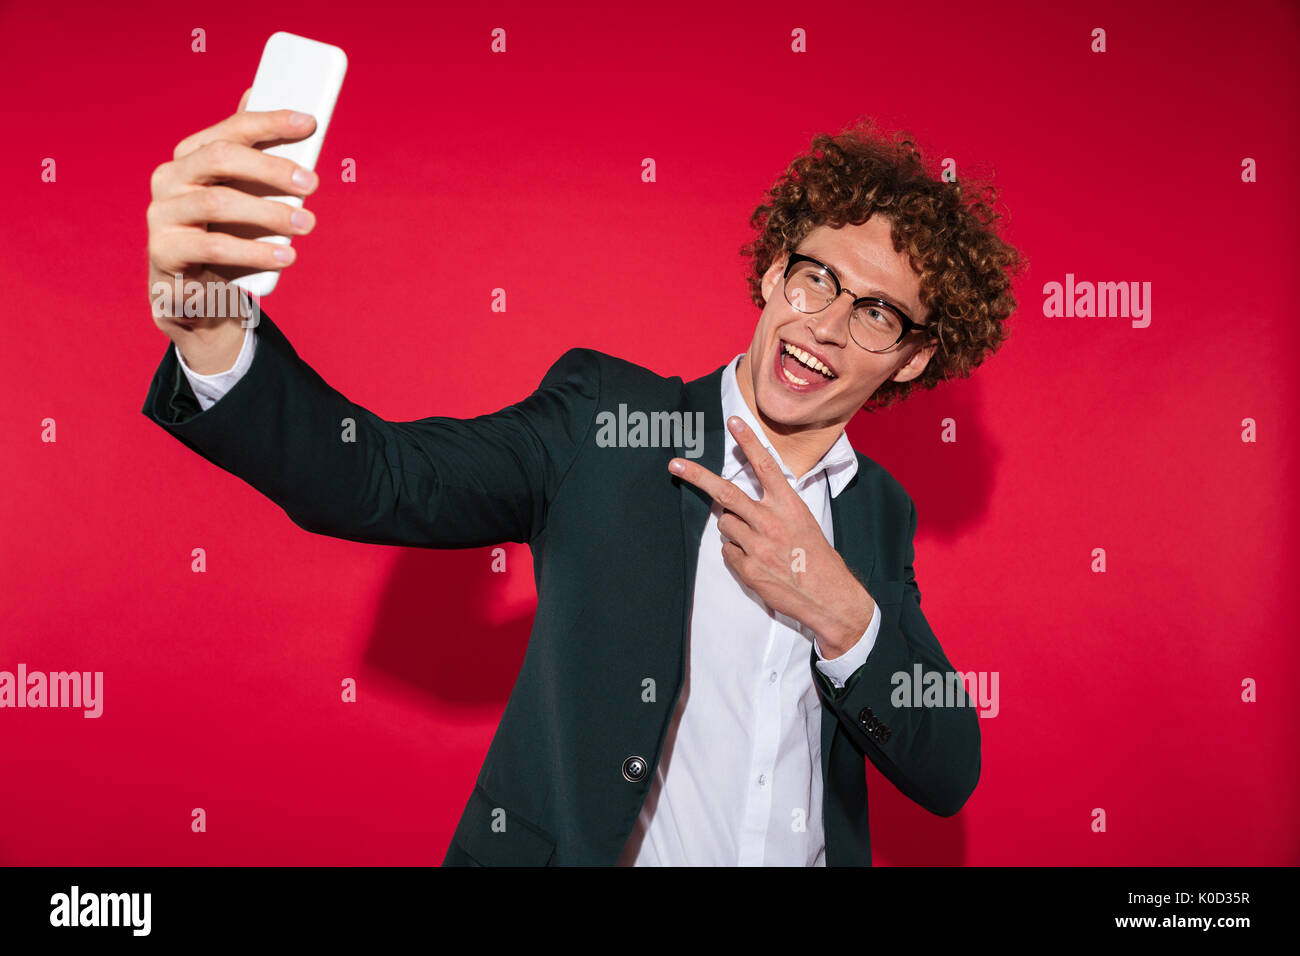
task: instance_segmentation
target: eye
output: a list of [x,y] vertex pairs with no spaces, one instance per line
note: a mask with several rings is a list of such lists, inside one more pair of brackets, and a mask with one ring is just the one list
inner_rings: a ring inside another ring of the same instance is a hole
[[879,307],[866,305],[858,307],[854,314],[858,320],[883,330],[886,330],[892,334],[901,330],[901,324],[893,313]]

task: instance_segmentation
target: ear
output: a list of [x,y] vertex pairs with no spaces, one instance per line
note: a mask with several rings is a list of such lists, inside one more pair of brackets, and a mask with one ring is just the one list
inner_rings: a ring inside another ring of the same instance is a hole
[[776,285],[781,281],[788,258],[788,251],[782,250],[765,272],[761,281],[761,288],[763,296],[765,302],[769,300]]
[[938,342],[932,342],[926,346],[916,349],[909,358],[896,372],[891,378],[892,381],[905,382],[916,378],[923,372],[938,346]]

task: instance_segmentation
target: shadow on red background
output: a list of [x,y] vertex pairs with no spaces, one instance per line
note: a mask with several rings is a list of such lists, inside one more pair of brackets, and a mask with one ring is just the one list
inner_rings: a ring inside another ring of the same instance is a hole
[[504,575],[489,572],[491,548],[446,551],[403,548],[385,585],[378,613],[364,655],[364,663],[410,689],[450,705],[504,705],[520,669],[532,624],[531,613],[499,622],[490,610],[504,591]]

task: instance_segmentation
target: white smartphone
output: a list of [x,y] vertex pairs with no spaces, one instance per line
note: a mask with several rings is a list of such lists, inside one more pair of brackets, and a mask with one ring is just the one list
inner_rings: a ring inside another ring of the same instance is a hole
[[[347,67],[347,57],[341,48],[279,30],[270,36],[265,46],[245,109],[251,111],[290,109],[312,114],[316,121],[315,133],[303,140],[264,148],[267,154],[288,158],[299,165],[314,170]],[[273,270],[246,275],[233,280],[234,284],[259,297],[269,295],[276,285],[281,272]],[[303,205],[302,197],[273,195],[265,197],[298,207]],[[259,236],[259,241],[288,245],[291,238],[281,235]]]

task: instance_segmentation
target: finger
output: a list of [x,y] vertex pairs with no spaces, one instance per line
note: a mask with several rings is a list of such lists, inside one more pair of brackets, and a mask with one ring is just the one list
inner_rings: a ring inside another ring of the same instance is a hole
[[781,467],[762,443],[756,433],[746,425],[737,415],[728,420],[729,429],[744,452],[764,491],[765,496],[769,494],[778,496],[792,491]]
[[237,223],[258,226],[269,232],[289,236],[306,234],[314,228],[316,220],[314,214],[305,209],[299,209],[278,201],[254,196],[241,190],[225,186],[213,186],[191,190],[164,201],[151,203],[146,214],[151,228],[173,225],[205,225],[211,223]]
[[[248,267],[263,271],[280,270],[294,261],[296,254],[292,246],[236,237],[226,233],[206,231],[185,226],[179,235],[169,241],[167,247],[171,256],[180,263]],[[168,271],[177,271],[164,262],[159,266]]]
[[725,564],[737,572],[741,574],[741,567],[747,556],[743,550],[735,544],[731,542],[724,542],[722,549],[722,554]]
[[251,87],[245,90],[240,100],[237,112],[243,112],[245,108],[252,91]]
[[697,463],[674,457],[669,464],[670,471],[699,488],[707,494],[725,510],[733,512],[748,522],[754,516],[758,503],[730,481],[725,480]]
[[314,172],[305,169],[287,158],[270,155],[260,150],[228,140],[217,140],[207,144],[173,164],[166,176],[169,185],[175,190],[184,184],[208,184],[231,180],[238,180],[265,184],[289,195],[305,196],[313,192],[319,183],[319,179]]
[[252,111],[240,110],[218,123],[185,138],[174,149],[174,160],[180,160],[213,141],[226,140],[248,146],[268,142],[290,142],[304,139],[312,134],[316,127],[315,119],[308,114],[285,109],[267,111]]
[[720,534],[723,538],[737,544],[746,554],[751,553],[757,539],[757,532],[748,524],[737,515],[728,511],[718,518],[717,526]]

